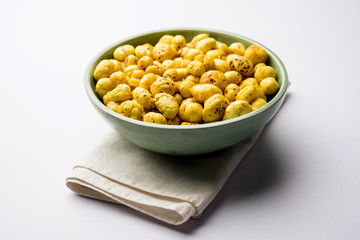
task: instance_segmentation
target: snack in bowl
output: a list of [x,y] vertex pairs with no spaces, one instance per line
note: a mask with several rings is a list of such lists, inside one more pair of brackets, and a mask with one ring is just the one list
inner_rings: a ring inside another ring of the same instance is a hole
[[[174,29],[145,33],[116,42],[99,53],[89,65],[85,73],[85,89],[93,105],[109,124],[124,137],[139,146],[157,152],[176,155],[187,155],[207,153],[228,147],[245,139],[260,130],[276,113],[282,104],[287,89],[288,79],[285,67],[281,61],[270,49],[251,39],[235,34],[205,29]],[[256,64],[252,63],[251,58]]]
[[[183,35],[163,35],[154,46],[147,42],[136,46],[125,44],[117,47],[113,53],[113,58],[103,60],[97,65],[93,74],[96,84],[96,92],[108,108],[122,115],[135,119],[158,124],[168,124],[169,120],[179,117],[178,126],[183,122],[196,123],[200,124],[226,120],[244,115],[265,105],[269,96],[276,94],[279,89],[275,69],[265,64],[268,58],[267,51],[260,46],[253,44],[246,48],[241,42],[234,42],[229,45],[219,41],[205,33],[198,33],[188,43]],[[124,105],[129,107],[131,102],[122,103],[131,99],[141,105],[144,110],[139,110],[136,115],[124,110]],[[180,94],[181,101],[176,101],[174,94]],[[252,83],[247,86],[241,84],[247,82]],[[246,102],[241,102],[231,103],[239,100]],[[174,125],[173,120],[169,124]]]

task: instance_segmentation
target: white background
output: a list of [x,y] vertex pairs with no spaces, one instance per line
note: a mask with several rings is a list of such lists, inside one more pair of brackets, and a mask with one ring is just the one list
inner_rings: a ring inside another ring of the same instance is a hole
[[[11,1],[1,0],[0,5],[0,120],[0,239],[247,239],[300,239],[342,239],[351,240],[360,239],[360,60],[360,1],[198,1],[58,1]],[[180,226],[170,226],[123,206],[80,197],[65,187],[65,179],[72,167],[103,136],[111,130],[91,106],[83,88],[83,73],[88,62],[101,50],[115,41],[146,31],[177,27],[205,27],[232,32],[249,37],[269,47],[281,58],[287,67],[291,83],[286,100],[282,108],[266,129],[253,149],[236,170],[219,195],[205,212],[201,220],[191,220]]]

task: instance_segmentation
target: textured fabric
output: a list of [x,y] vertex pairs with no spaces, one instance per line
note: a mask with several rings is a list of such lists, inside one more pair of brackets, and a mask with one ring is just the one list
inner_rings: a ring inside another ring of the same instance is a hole
[[156,153],[142,149],[124,139],[117,133],[111,132],[73,168],[66,180],[66,185],[73,191],[85,196],[112,202],[120,203],[171,224],[182,224],[191,217],[198,217],[215,197],[230,175],[254,144],[261,132],[242,142],[224,150],[209,154],[194,156],[172,156]]

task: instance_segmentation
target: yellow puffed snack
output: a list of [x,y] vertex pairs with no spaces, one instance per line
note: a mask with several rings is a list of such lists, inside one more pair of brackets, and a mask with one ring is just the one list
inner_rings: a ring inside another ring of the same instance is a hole
[[137,66],[138,65],[130,65],[126,67],[123,72],[129,77],[131,77],[133,73],[134,70],[138,69]]
[[178,68],[176,69],[177,73],[177,76],[176,81],[179,81],[185,79],[188,75],[189,74],[187,68]]
[[173,60],[164,60],[166,61],[162,62],[163,67],[165,71],[169,69],[175,69],[179,67],[179,65]]
[[197,123],[187,122],[183,122],[179,125],[200,125]]
[[179,93],[175,93],[177,94],[174,94],[174,97],[177,101],[179,105],[180,105],[183,100],[183,98]]
[[224,115],[223,120],[226,120],[238,117],[251,112],[252,111],[252,107],[250,105],[247,101],[237,100],[235,101],[230,103],[225,110],[225,114]]
[[132,65],[137,65],[137,63],[139,59],[137,56],[133,55],[129,55],[125,58],[124,63],[126,67]]
[[230,85],[230,83],[233,83],[239,85],[241,82],[242,81],[242,77],[240,73],[236,71],[227,71],[229,72],[225,72],[224,74],[226,78]]
[[271,77],[270,77],[263,79],[259,84],[262,89],[266,95],[271,95],[275,93],[279,90],[279,85],[275,78]]
[[145,74],[145,72],[143,70],[139,69],[134,69],[131,75],[132,78],[136,78],[141,79]]
[[103,99],[104,106],[105,104],[107,106],[108,103],[111,102],[108,96],[105,94],[102,99]]
[[137,63],[137,65],[138,69],[145,70],[146,70],[147,67],[153,65],[153,59],[151,57],[147,56],[142,56],[144,57],[141,57]]
[[128,77],[127,79],[126,74],[120,71],[118,71],[111,74],[109,78],[112,83],[113,81],[116,87],[119,84],[128,84]]
[[194,37],[188,43],[183,35],[163,35],[154,46],[149,43],[140,44],[135,46],[128,44],[117,47],[113,53],[114,59],[106,59],[99,62],[95,69],[93,76],[96,84],[95,89],[99,97],[108,108],[125,116],[146,122],[173,125],[190,125],[210,123],[237,117],[262,107],[268,102],[267,97],[272,98],[279,90],[275,69],[267,65],[268,54],[265,49],[257,45],[252,45],[246,48],[244,44],[240,42],[225,43],[213,38],[206,33],[201,33]]
[[171,44],[174,37],[175,36],[169,35],[163,35],[159,40],[157,44],[161,43],[166,44]]
[[124,70],[126,67],[124,62],[120,62],[121,68],[122,70],[119,71],[121,71]]
[[164,72],[164,70],[162,66],[160,65],[151,65],[147,67],[145,71],[147,73],[151,73],[155,74],[160,75],[162,76]]
[[177,101],[172,95],[165,93],[159,93],[155,95],[155,104],[158,110],[163,114],[166,119],[174,119],[177,115],[179,111],[179,105]]
[[198,84],[200,80],[200,78],[196,76],[192,75],[188,75],[186,78],[186,80],[190,80],[194,82],[196,84]]
[[158,77],[160,77],[160,75],[157,75],[153,73],[148,73],[146,74],[142,77],[140,81],[139,86],[147,90],[149,90],[151,85],[153,84]]
[[202,113],[203,109],[202,105],[198,103],[192,98],[187,98],[189,99],[185,99],[181,104],[179,110],[179,115],[180,119],[186,122],[196,123],[200,123],[202,120]]
[[199,83],[201,84],[195,84],[191,89],[191,93],[195,100],[201,103],[204,103],[206,99],[216,94],[221,94],[223,93],[221,89],[218,87],[212,84],[205,83],[203,84]]
[[132,45],[126,44],[128,45],[119,46],[121,47],[116,48],[113,54],[113,56],[116,60],[120,61],[124,61],[126,57],[130,55],[134,55],[135,53],[135,49]]
[[184,57],[187,52],[190,48],[186,46],[184,47],[179,50],[178,51],[178,56],[182,58]]
[[173,80],[173,81],[177,81],[178,77],[178,73],[177,69],[172,68],[170,69],[165,70],[164,74],[163,75],[164,78],[168,77],[169,78]]
[[245,76],[250,76],[253,72],[253,64],[246,58],[242,56],[235,54],[232,54],[228,55],[226,60],[229,64],[232,70],[238,71],[240,73]]
[[164,69],[162,64],[163,63],[157,60],[154,60],[153,63],[154,65],[159,66],[163,69]]
[[225,88],[224,95],[230,102],[235,101],[236,96],[240,90],[240,87],[236,84],[232,84],[234,83],[230,84]]
[[191,88],[192,90],[192,88],[195,84],[194,82],[188,79],[186,79],[182,81],[181,82],[178,87],[178,89],[180,93],[183,98],[188,98],[192,97]]
[[234,42],[236,43],[232,43],[228,48],[229,53],[234,54],[241,55],[239,56],[244,56],[245,51],[245,47],[242,43],[238,42]]
[[226,54],[230,53],[229,52],[228,46],[226,44],[219,41],[217,41],[216,44],[216,49],[221,50]]
[[212,122],[216,121],[221,120],[225,112],[226,107],[231,103],[229,101],[224,95],[220,94],[216,94],[204,101],[204,107],[203,111],[202,116],[204,122]]
[[210,50],[215,48],[216,44],[216,40],[213,38],[205,38],[201,40],[196,44],[196,49],[197,49],[203,52],[204,54]]
[[204,73],[206,71],[205,67],[203,63],[198,61],[191,61],[187,66],[187,72],[192,75],[199,77],[201,77]]
[[203,60],[205,56],[205,54],[199,54],[195,56],[193,60],[196,61],[203,62]]
[[139,58],[144,57],[142,56],[147,56],[151,58],[153,57],[152,48],[153,47],[145,44],[144,45],[140,45],[135,48],[135,55]]
[[263,79],[270,77],[276,78],[276,73],[275,69],[270,66],[262,66],[257,69],[254,75],[255,79],[260,83]]
[[244,56],[252,62],[252,64],[265,63],[268,57],[268,55],[266,51],[264,49],[257,45],[250,45],[245,51]]
[[166,119],[161,113],[149,112],[147,113],[143,116],[143,121],[146,122],[158,124],[167,124],[167,120]]
[[142,120],[143,116],[144,116],[145,112],[142,106],[134,100],[129,100],[122,102],[119,106],[116,113],[118,113],[126,117],[128,117],[137,120]]
[[252,109],[255,110],[260,108],[265,105],[266,105],[267,102],[263,99],[262,98],[258,98],[254,100],[251,104]]
[[190,60],[182,58],[183,57],[177,57],[179,58],[175,58],[174,61],[177,66],[177,68],[186,68],[188,64],[190,61]]
[[113,59],[109,60],[112,62],[113,62],[114,66],[114,72],[118,71],[122,71],[123,69],[121,62],[117,60]]
[[99,62],[99,63],[96,67],[93,74],[95,80],[97,81],[102,78],[107,78],[113,73],[119,71],[123,70],[122,69],[121,63],[116,60],[112,59],[107,59]]
[[158,94],[159,93],[167,93],[171,95],[173,95],[175,92],[175,88],[173,79],[160,77],[155,80],[155,81],[150,87],[150,92],[154,95]]
[[144,43],[146,44],[142,44],[144,45],[148,47],[150,47],[148,48],[152,51],[154,47],[155,46],[153,46],[149,43]]
[[142,105],[144,109],[149,110],[153,109],[155,106],[155,102],[154,98],[151,93],[147,90],[141,87],[137,87],[132,91],[132,95],[133,99],[141,105]]
[[191,43],[196,43],[202,40],[203,39],[210,37],[208,36],[210,35],[206,33],[202,33],[200,34],[199,34],[194,37],[193,38],[191,41]]
[[128,84],[131,88],[132,90],[135,89],[135,88],[140,86],[140,81],[142,81],[138,78],[134,78],[132,77],[128,79]]
[[96,91],[100,97],[103,97],[106,93],[107,92],[115,88],[117,85],[122,84],[128,84],[127,78],[125,74],[123,72],[119,71],[117,71],[110,75],[109,79],[105,78],[104,79],[100,79],[96,84]]
[[161,43],[157,43],[159,44],[156,44],[153,50],[153,53],[154,59],[158,60],[161,62],[165,61],[166,60],[170,60],[174,58],[177,54],[177,52],[175,48],[168,44]]
[[208,57],[215,59],[220,59],[224,60],[226,59],[226,55],[224,51],[219,49],[216,49],[212,50],[208,50],[210,51],[206,52],[206,56],[210,56]]
[[223,91],[229,83],[224,74],[221,72],[217,70],[211,70],[206,72],[201,76],[200,81],[201,84],[207,83],[212,84],[218,87]]
[[180,125],[182,121],[181,120],[177,115],[174,119],[171,119],[167,120],[167,124],[170,125]]
[[207,71],[211,70],[215,70],[216,66],[215,68],[215,63],[213,57],[214,56],[208,56],[206,54],[203,60],[203,63],[205,67],[205,68]]
[[215,67],[215,69],[224,73],[225,73],[231,70],[230,67],[230,66],[225,60],[219,59],[214,59]]
[[111,81],[110,78],[103,78],[99,80],[98,80],[96,84],[95,89],[96,92],[100,98],[104,98],[103,97],[107,92],[112,90],[113,89],[117,86],[117,82]]
[[241,82],[239,86],[240,87],[240,91],[241,90],[247,86],[258,86],[258,83],[256,79],[254,78],[247,78]]
[[110,101],[121,102],[132,99],[131,98],[131,89],[129,85],[125,84],[119,84],[112,90],[106,93]]
[[117,102],[111,101],[109,102],[108,102],[106,106],[113,111],[115,111],[116,112],[119,105],[119,103]]
[[177,50],[178,50],[186,46],[186,38],[185,40],[184,36],[180,35],[176,35],[176,37],[175,35],[171,41],[171,46],[175,48]]
[[178,93],[179,93],[179,86],[181,83],[181,81],[174,81],[174,84],[175,94]]
[[254,66],[254,71],[253,69],[254,73],[261,67],[266,66],[266,64],[264,63],[259,63]]
[[189,61],[193,61],[196,56],[199,55],[203,55],[203,52],[197,49],[190,48],[184,55],[183,58],[189,60]]
[[236,96],[236,100],[241,100],[246,101],[249,103],[255,99],[259,98],[265,98],[265,96],[262,90],[259,86],[247,86],[240,90]]

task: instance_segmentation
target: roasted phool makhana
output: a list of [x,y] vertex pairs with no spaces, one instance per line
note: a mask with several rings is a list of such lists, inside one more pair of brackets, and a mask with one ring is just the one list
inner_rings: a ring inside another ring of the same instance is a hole
[[267,104],[268,99],[278,92],[279,88],[275,69],[267,65],[268,54],[264,49],[256,45],[245,47],[241,42],[235,42],[228,45],[213,38],[205,32],[196,36],[189,42],[181,35],[163,35],[154,46],[148,43],[137,46],[133,46],[128,44],[117,47],[113,53],[113,59],[107,59],[100,61],[96,67],[93,75],[96,82],[96,92],[108,108],[124,116],[134,119],[157,124],[180,125],[192,125],[222,121],[238,117],[258,109]]

